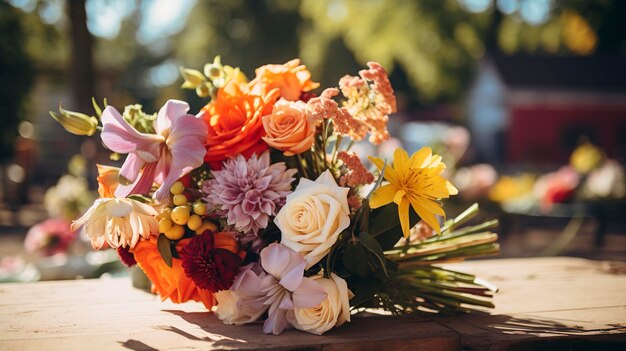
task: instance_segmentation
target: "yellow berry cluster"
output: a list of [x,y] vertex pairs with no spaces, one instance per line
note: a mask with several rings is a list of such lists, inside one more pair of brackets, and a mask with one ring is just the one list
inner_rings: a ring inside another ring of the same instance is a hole
[[169,240],[179,240],[185,235],[185,225],[197,234],[202,234],[205,230],[218,231],[217,225],[212,222],[203,220],[203,216],[207,215],[207,207],[205,203],[200,200],[190,203],[184,193],[185,189],[184,185],[180,182],[175,182],[170,189],[172,195],[173,208],[166,208],[157,216],[159,227],[159,232],[164,234]]

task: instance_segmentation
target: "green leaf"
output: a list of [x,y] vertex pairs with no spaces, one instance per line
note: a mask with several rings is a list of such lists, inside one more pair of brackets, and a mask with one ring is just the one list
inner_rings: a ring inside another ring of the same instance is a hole
[[[370,229],[369,233],[374,236],[384,250],[391,250],[402,237],[402,231],[399,219],[397,206],[395,203],[391,203],[379,209],[373,210],[370,219]],[[416,225],[420,218],[411,207],[409,209],[409,222],[410,227]]]
[[359,242],[351,242],[345,246],[343,257],[343,263],[346,269],[355,274],[361,277],[365,277],[371,274],[374,270],[370,266],[367,252]]
[[474,203],[463,212],[456,217],[452,219],[447,220],[444,225],[441,229],[442,233],[454,230],[455,228],[468,221],[477,215],[479,211],[479,207],[478,203]]
[[374,277],[369,277],[365,278],[360,278],[354,279],[349,282],[350,289],[355,295],[350,301],[350,306],[357,307],[362,305],[366,303],[372,299],[379,292],[383,286],[384,282]]
[[149,198],[148,198],[145,196],[137,194],[135,194],[127,196],[127,198],[143,203],[148,203],[150,202]]
[[398,215],[398,208],[395,203],[391,203],[373,211],[370,216],[370,227],[369,233],[374,236],[377,236],[383,233],[393,229],[396,227],[400,228],[400,223]]
[[166,264],[171,268],[172,266],[172,260],[173,260],[171,248],[171,242],[168,238],[161,234],[161,235],[158,236],[157,243],[157,247],[160,254]]
[[[376,237],[389,231],[394,230],[401,230],[400,221],[398,214],[398,207],[394,202],[377,209],[373,210],[370,217],[370,229],[369,233]],[[419,222],[420,218],[411,206],[409,208],[409,224],[411,228]]]
[[345,242],[345,238],[349,235],[349,232],[345,231],[339,234],[337,241],[333,245],[330,250],[326,257],[326,261],[325,265],[324,276],[328,278],[333,271],[334,265],[338,250],[340,250],[342,246]]
[[[175,241],[170,241],[170,254],[171,252],[173,258],[180,259],[179,253],[176,249],[176,247],[177,243],[181,240],[177,240]],[[191,237],[195,236],[196,235],[195,232],[191,231],[192,230],[187,230],[184,237],[182,238],[187,238],[191,233]]]
[[359,236],[360,244],[372,255],[377,259],[377,263],[387,277],[389,276],[386,266],[386,261],[384,253],[382,248],[376,239],[370,234],[366,232],[362,232]]
[[92,103],[94,110],[99,118],[102,114],[102,111],[98,104],[97,103],[94,96],[93,98],[92,96]]
[[369,232],[369,223],[371,211],[371,209],[369,205],[369,199],[364,199],[362,203],[362,205],[360,209],[361,213],[360,231],[363,232]]

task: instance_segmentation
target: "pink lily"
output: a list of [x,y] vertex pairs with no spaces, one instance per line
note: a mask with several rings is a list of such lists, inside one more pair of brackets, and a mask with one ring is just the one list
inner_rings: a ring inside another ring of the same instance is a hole
[[115,152],[128,155],[120,170],[120,184],[115,192],[115,196],[119,198],[134,194],[148,194],[154,182],[161,184],[153,196],[159,202],[169,202],[169,189],[177,180],[202,164],[206,150],[204,144],[207,134],[207,127],[203,120],[187,113],[189,106],[186,102],[175,100],[168,100],[158,113],[154,126],[156,134],[141,133],[124,120],[121,114],[113,106],[107,106],[101,117],[103,128],[101,135],[102,140],[106,147]]
[[248,269],[243,271],[236,279],[231,289],[238,298],[237,306],[245,316],[259,316],[268,310],[268,318],[264,321],[263,332],[277,335],[290,326],[286,316],[288,311],[295,307],[306,308],[313,308],[326,300],[327,294],[323,287],[312,279],[304,276],[306,261],[300,254],[278,243],[272,243],[260,252],[260,262],[263,270]]

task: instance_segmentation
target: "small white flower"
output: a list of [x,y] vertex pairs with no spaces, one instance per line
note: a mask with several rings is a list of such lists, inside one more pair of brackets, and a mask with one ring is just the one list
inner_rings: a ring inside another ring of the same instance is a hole
[[138,201],[126,198],[102,198],[95,201],[89,210],[80,218],[72,223],[71,229],[75,230],[84,224],[84,230],[91,240],[92,245],[95,250],[99,249],[103,246],[105,241],[113,248],[124,247],[134,248],[140,237],[148,238],[152,234],[158,234],[158,223],[155,217],[157,213],[155,209],[149,205]]

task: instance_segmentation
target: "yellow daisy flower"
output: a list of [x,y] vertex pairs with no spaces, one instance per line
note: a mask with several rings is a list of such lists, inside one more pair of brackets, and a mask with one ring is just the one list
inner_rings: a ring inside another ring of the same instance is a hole
[[[440,233],[440,226],[435,215],[445,216],[442,206],[437,200],[443,198],[447,198],[451,195],[455,195],[459,192],[451,183],[441,176],[446,167],[441,161],[441,156],[432,154],[432,150],[428,147],[424,147],[413,154],[410,158],[405,150],[399,148],[395,150],[393,166],[385,168],[384,177],[389,183],[381,186],[373,192],[369,204],[371,208],[377,208],[395,202],[398,206],[398,213],[404,237],[409,237],[409,204],[417,214],[438,233]],[[384,161],[375,157],[369,157],[370,161],[381,171],[384,165]]]

